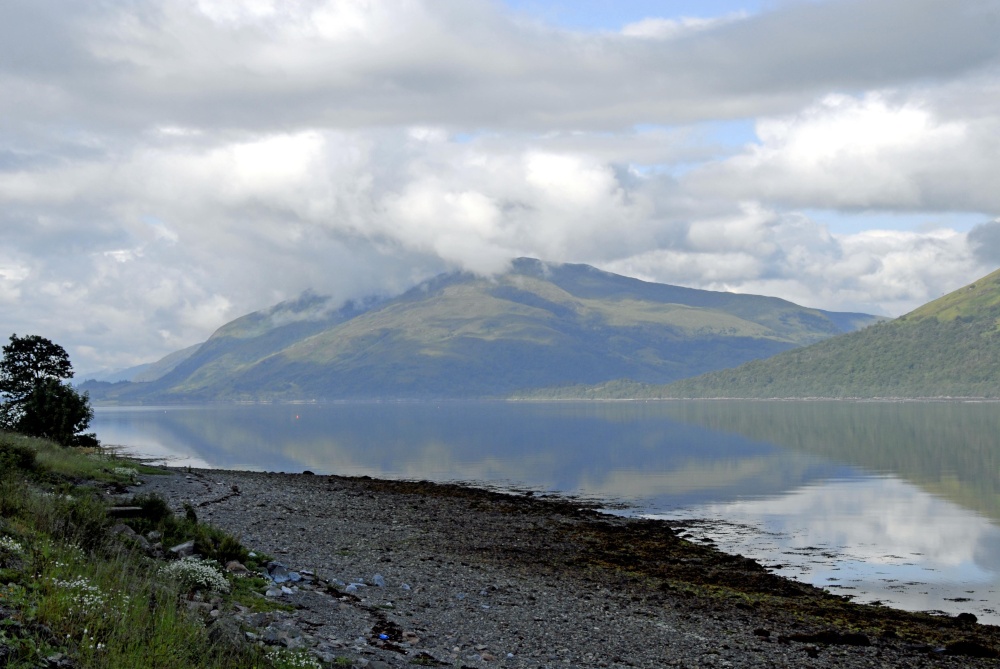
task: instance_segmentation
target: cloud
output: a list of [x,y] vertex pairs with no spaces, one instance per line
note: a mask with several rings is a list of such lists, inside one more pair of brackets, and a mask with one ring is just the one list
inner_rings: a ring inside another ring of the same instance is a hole
[[[996,65],[1000,47],[995,39],[997,13],[994,1],[969,0],[958,6],[946,0],[854,0],[790,3],[778,11],[699,23],[682,20],[675,39],[637,39],[633,33],[663,33],[670,21],[653,16],[618,33],[575,33],[515,18],[487,0],[455,0],[428,4],[414,0],[253,3],[236,10],[228,3],[192,2],[107,3],[67,7],[60,3],[20,0],[9,4],[0,34],[0,74],[10,95],[0,109],[23,125],[61,120],[69,108],[89,126],[109,132],[151,124],[254,129],[314,125],[350,127],[428,123],[458,126],[533,129],[623,129],[638,123],[663,123],[752,116],[797,106],[831,90],[871,89],[934,78],[953,78]],[[33,109],[29,119],[17,110]]]
[[922,232],[892,231],[868,231],[852,234],[831,234],[826,227],[800,214],[785,214],[746,202],[739,214],[691,223],[687,245],[655,250],[599,264],[606,269],[652,281],[689,285],[705,289],[780,296],[802,305],[835,310],[900,315],[991,270],[976,260],[964,234],[945,229]]
[[977,259],[983,263],[995,267],[1000,267],[1000,218],[976,226],[969,231],[968,238]]
[[753,196],[787,206],[820,208],[955,211],[1000,211],[1000,193],[987,187],[988,176],[1000,169],[1000,114],[977,118],[952,119],[936,113],[933,104],[919,93],[909,95],[875,92],[859,97],[834,94],[794,115],[760,119],[757,124],[759,143],[748,146],[744,152],[719,163],[707,165],[689,178],[691,187],[698,192],[737,198]]
[[[615,31],[575,32],[511,13],[490,0],[327,0],[219,2],[210,0],[85,3],[13,0],[0,8],[0,298],[8,328],[52,337],[80,357],[78,368],[125,367],[202,340],[224,321],[313,289],[335,301],[401,291],[438,272],[461,268],[490,274],[520,255],[595,265],[635,276],[704,288],[773,294],[812,306],[898,314],[995,266],[990,223],[971,230],[868,231],[845,234],[815,221],[815,210],[961,211],[993,220],[1000,211],[994,180],[1000,154],[1000,43],[994,38],[1000,14],[996,0],[843,0],[780,3],[768,12],[697,19],[652,16]],[[724,138],[718,120],[756,127],[757,138]]]

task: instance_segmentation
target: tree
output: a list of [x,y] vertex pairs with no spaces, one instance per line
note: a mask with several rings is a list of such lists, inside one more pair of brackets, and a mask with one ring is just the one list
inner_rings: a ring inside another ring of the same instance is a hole
[[94,416],[87,394],[81,394],[62,380],[71,378],[73,374],[68,355],[62,347],[42,337],[35,335],[20,337],[13,334],[8,345],[3,347],[3,356],[0,362],[0,394],[4,400],[0,408],[0,428],[12,430],[28,435],[49,438],[67,446],[98,445],[95,434],[82,434]]

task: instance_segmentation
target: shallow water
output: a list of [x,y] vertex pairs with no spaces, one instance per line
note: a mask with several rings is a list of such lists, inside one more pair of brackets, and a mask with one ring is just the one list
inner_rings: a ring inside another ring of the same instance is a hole
[[93,427],[104,444],[125,444],[131,452],[198,467],[260,470],[470,482],[497,487],[576,495],[630,506],[627,512],[674,519],[705,519],[689,529],[692,536],[713,538],[721,548],[753,557],[780,573],[856,598],[909,609],[975,613],[983,622],[1000,623],[1000,534],[995,521],[1000,515],[1000,405],[947,403],[745,402],[552,403],[452,402],[98,408]]

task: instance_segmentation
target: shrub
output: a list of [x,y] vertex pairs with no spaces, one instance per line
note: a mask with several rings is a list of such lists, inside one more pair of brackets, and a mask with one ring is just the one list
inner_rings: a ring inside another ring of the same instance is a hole
[[230,584],[215,562],[193,557],[187,557],[163,566],[160,570],[161,574],[178,582],[184,590],[191,591],[202,589],[225,593],[229,592]]
[[17,471],[29,473],[35,473],[39,467],[36,451],[23,440],[9,434],[0,434],[0,473],[6,474]]

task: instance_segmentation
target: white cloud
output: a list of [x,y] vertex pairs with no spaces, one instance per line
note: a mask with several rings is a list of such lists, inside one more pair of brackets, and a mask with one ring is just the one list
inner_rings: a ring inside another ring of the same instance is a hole
[[684,284],[706,289],[779,296],[806,306],[845,311],[862,311],[896,317],[967,283],[992,269],[977,262],[965,234],[946,229],[921,232],[875,230],[852,234],[831,234],[825,227],[799,215],[787,215],[752,204],[745,204],[741,214],[691,224],[691,246],[685,249],[660,249],[600,264],[605,269],[653,281]]
[[[519,254],[593,265],[645,278],[705,288],[774,294],[814,306],[897,314],[993,268],[993,229],[921,231],[837,231],[810,219],[809,210],[955,211],[995,219],[1000,207],[994,176],[1000,166],[1000,42],[996,41],[997,0],[840,0],[781,3],[768,12],[701,19],[650,17],[620,30],[579,33],[514,16],[490,0],[354,0],[126,2],[68,5],[41,0],[13,0],[0,9],[0,299],[9,328],[48,335],[84,358],[78,368],[133,365],[203,339],[221,322],[313,288],[339,299],[400,291],[436,272],[459,268],[492,273]],[[705,127],[726,119],[757,126],[757,143],[704,137]]]
[[647,18],[627,24],[622,28],[621,34],[632,37],[658,39],[671,39],[695,32],[719,26],[734,21],[747,18],[749,14],[741,12],[722,17],[708,19],[704,18],[684,17],[679,19]]
[[988,118],[966,119],[941,118],[921,96],[875,92],[859,97],[831,95],[795,115],[762,119],[756,124],[760,144],[748,146],[745,152],[719,163],[706,166],[691,177],[690,184],[696,191],[732,197],[754,197],[789,206],[902,210],[977,211],[1000,210],[1000,193],[984,187],[987,176],[1000,168],[1000,114]]

